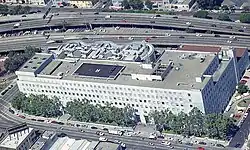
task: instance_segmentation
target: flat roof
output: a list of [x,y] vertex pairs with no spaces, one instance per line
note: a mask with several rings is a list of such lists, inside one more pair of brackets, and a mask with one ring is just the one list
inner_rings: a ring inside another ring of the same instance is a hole
[[93,63],[82,63],[82,64],[74,73],[74,75],[84,76],[88,77],[101,78],[115,78],[120,71],[124,68],[124,66],[114,65],[95,64]]
[[109,142],[99,142],[99,144],[94,148],[97,150],[117,150],[119,146],[119,144],[117,144]]
[[217,53],[221,51],[221,47],[215,46],[208,46],[192,45],[183,45],[179,47],[178,50],[185,51],[190,51],[205,52],[213,52]]
[[[76,60],[71,58],[61,59],[56,59],[51,62],[57,61],[61,62],[59,66],[52,65],[48,65],[39,73],[43,75],[46,74],[45,78],[50,78],[50,75],[55,76],[62,73],[62,77],[61,80],[65,80],[80,81],[96,83],[114,84],[144,87],[150,87],[168,89],[188,90],[193,89],[202,89],[206,83],[206,79],[203,83],[196,82],[196,77],[201,77],[215,56],[216,55],[212,54],[181,52],[169,50],[170,51],[165,51],[159,60],[160,63],[168,65],[171,60],[174,64],[173,67],[165,77],[162,81],[138,80],[132,79],[131,75],[133,74],[152,75],[155,68],[151,69],[147,69],[143,68],[141,62],[133,62],[121,61],[107,60],[85,59],[80,59]],[[118,69],[115,69],[115,75],[118,71],[119,73],[116,78],[112,80],[107,80],[107,78],[95,78],[90,76],[104,76],[106,77],[110,75],[109,70],[114,66],[118,66]],[[80,67],[84,67],[80,71],[84,76],[75,75],[75,73]],[[102,69],[100,70],[101,74],[96,73],[96,70],[101,68],[100,67],[108,68],[104,70],[103,69],[104,75],[102,73]],[[201,63],[200,60],[202,56],[206,59]],[[54,70],[51,74],[50,70]],[[122,65],[125,68],[121,69]],[[185,55],[185,58],[182,57]]]

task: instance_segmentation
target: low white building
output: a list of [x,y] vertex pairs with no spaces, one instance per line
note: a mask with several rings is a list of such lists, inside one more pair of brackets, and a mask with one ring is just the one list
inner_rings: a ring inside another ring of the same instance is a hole
[[0,149],[3,150],[26,150],[30,148],[32,146],[36,139],[36,135],[34,129],[32,128],[27,127],[27,125],[26,124],[23,124],[13,127],[7,129],[6,132],[2,138],[1,136],[0,145]]
[[193,5],[195,1],[196,0],[171,0],[173,1],[167,0],[153,0],[151,1],[155,4],[153,4],[153,9],[157,10],[170,11],[189,11],[190,9]]
[[[242,70],[244,71],[248,64],[248,58],[242,56],[248,54],[243,52],[241,57],[236,57],[236,50],[227,48],[226,51],[220,48],[200,47],[199,51],[195,46],[187,48],[183,47],[177,50],[168,50],[157,52],[157,59],[152,59],[156,52],[155,50],[143,50],[139,48],[128,49],[128,51],[121,49],[113,49],[107,46],[103,49],[98,46],[90,49],[94,49],[97,51],[91,51],[83,48],[82,52],[77,54],[78,58],[67,57],[63,59],[56,58],[51,54],[37,54],[20,68],[16,73],[18,79],[17,83],[20,91],[29,94],[44,94],[50,96],[57,96],[64,104],[75,99],[82,100],[87,100],[93,104],[99,104],[103,105],[107,102],[117,107],[121,107],[130,106],[136,109],[143,123],[146,122],[145,117],[151,111],[168,109],[175,113],[183,112],[187,113],[195,107],[199,108],[203,113],[220,113],[225,109],[230,99],[234,92]],[[145,58],[141,56],[151,56],[140,61],[134,58]],[[244,58],[244,64],[240,68],[238,62],[242,62]],[[68,57],[72,53],[67,53]],[[83,54],[88,52],[88,56]],[[84,56],[84,59],[78,56]]]

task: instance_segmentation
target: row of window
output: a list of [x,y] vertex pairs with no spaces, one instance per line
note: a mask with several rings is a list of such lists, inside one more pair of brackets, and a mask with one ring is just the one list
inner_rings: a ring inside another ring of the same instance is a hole
[[[166,91],[160,90],[154,90],[152,89],[150,90],[130,88],[114,87],[110,86],[92,85],[85,84],[67,83],[67,81],[64,85],[62,81],[62,86],[58,87],[58,86],[38,85],[32,84],[26,84],[22,83],[22,86],[31,87],[38,87],[48,89],[55,89],[72,90],[77,91],[77,90],[81,91],[86,89],[76,88],[77,87],[87,87],[85,88],[92,92],[101,92],[102,90],[105,91],[116,91],[117,93],[121,92],[125,92],[125,91],[129,92],[146,93],[164,94],[177,95],[183,95],[183,93],[179,92]],[[188,92],[187,96],[191,96],[190,92],[189,94]],[[70,88],[68,86],[75,86]],[[63,86],[66,85],[65,87]],[[113,92],[112,94],[114,94]]]

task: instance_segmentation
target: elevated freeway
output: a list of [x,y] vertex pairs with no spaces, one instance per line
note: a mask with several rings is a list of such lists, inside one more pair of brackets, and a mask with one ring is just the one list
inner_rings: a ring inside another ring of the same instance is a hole
[[103,40],[112,41],[116,43],[121,44],[128,43],[133,41],[141,41],[146,40],[150,43],[154,45],[174,45],[187,44],[210,45],[227,46],[242,47],[246,47],[250,48],[250,38],[242,36],[235,37],[235,39],[231,39],[230,36],[225,35],[220,37],[215,37],[209,34],[204,34],[200,37],[195,34],[179,33],[172,33],[171,36],[166,36],[164,32],[162,34],[160,33],[153,34],[153,33],[149,34],[145,34],[141,33],[142,34],[135,35],[127,33],[122,34],[120,33],[100,33],[99,35],[95,35],[92,33],[76,33],[51,33],[49,39],[42,35],[31,35],[15,37],[9,37],[0,39],[0,52],[4,52],[13,51],[23,50],[27,46],[35,46],[45,48],[45,49],[50,46],[58,46],[62,43],[57,43],[47,44],[47,41],[54,40],[61,40],[64,42],[71,40],[83,40],[84,42],[91,43],[95,41],[99,41]]
[[[86,27],[86,24],[90,24],[94,27],[101,26],[120,26],[129,27],[148,28],[167,29],[186,30],[187,28],[195,30],[198,32],[205,32],[209,31],[220,34],[234,34],[243,35],[247,36],[250,35],[250,25],[248,24],[218,21],[216,20],[201,19],[190,17],[181,17],[175,18],[177,17],[167,15],[163,15],[157,18],[150,18],[154,15],[150,14],[142,14],[120,13],[110,13],[102,12],[98,14],[94,14],[93,12],[89,12],[77,13],[73,12],[71,13],[61,13],[57,16],[53,16],[51,20],[47,19],[39,19],[26,21],[22,21],[20,27],[16,29],[13,28],[15,23],[0,24],[0,33],[9,32],[14,32],[22,30],[28,30],[58,28],[62,27],[63,23],[67,28]],[[108,15],[112,16],[110,18],[104,17]]]

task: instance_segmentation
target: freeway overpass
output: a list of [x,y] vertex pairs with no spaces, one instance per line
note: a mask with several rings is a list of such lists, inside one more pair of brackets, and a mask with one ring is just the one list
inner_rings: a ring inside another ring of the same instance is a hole
[[[186,30],[187,28],[195,30],[199,32],[204,32],[209,31],[220,34],[229,34],[246,35],[250,35],[250,25],[248,24],[218,21],[216,20],[201,19],[190,17],[183,17],[173,18],[173,16],[165,15],[161,17],[155,18],[150,18],[154,15],[150,14],[112,13],[101,12],[99,15],[96,15],[92,12],[85,12],[80,14],[78,13],[73,12],[69,13],[62,13],[58,16],[53,16],[50,22],[48,22],[48,19],[42,20],[44,19],[39,19],[21,22],[21,26],[17,29],[13,29],[14,23],[8,23],[0,25],[0,33],[11,32],[16,32],[22,30],[48,29],[55,28],[61,28],[63,23],[63,22],[67,22],[66,27],[68,28],[83,27],[90,23],[93,27],[102,26],[118,26],[116,25],[129,27],[150,28],[155,28],[168,30],[171,29]],[[111,15],[111,18],[105,18],[106,15]]]

